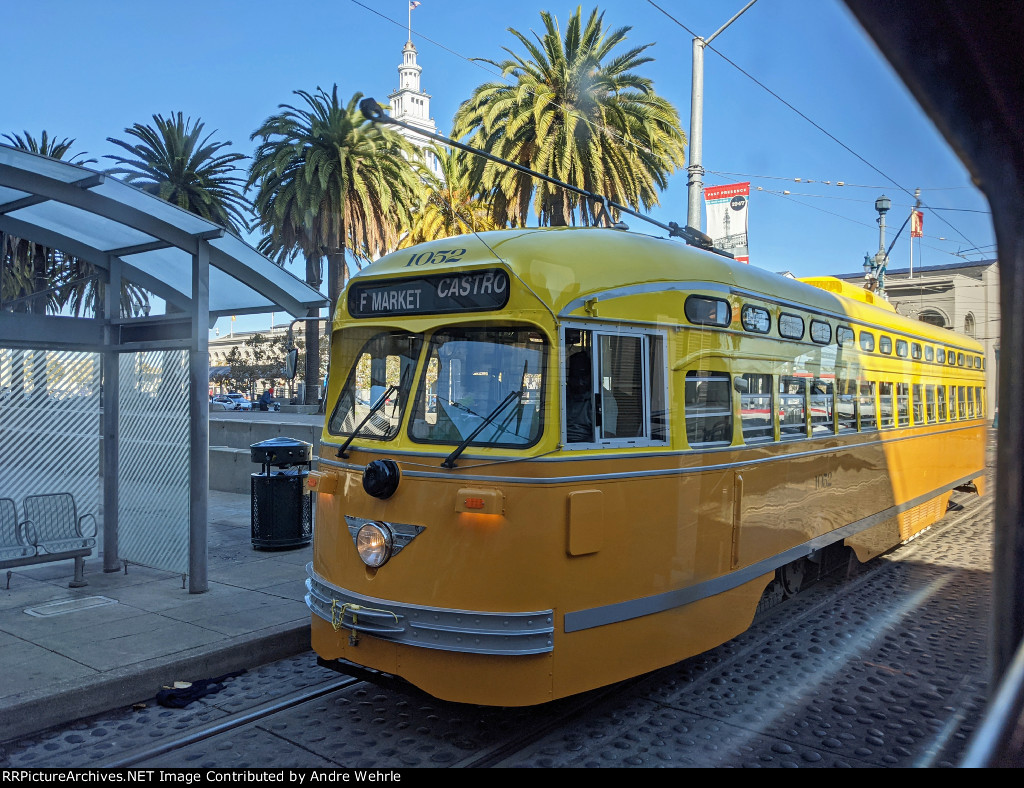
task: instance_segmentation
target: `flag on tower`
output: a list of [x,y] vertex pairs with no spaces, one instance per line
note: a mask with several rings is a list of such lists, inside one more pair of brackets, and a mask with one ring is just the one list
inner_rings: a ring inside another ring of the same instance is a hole
[[923,212],[917,210],[913,210],[911,220],[911,237],[923,237]]
[[422,4],[419,2],[419,0],[411,0],[409,4],[409,10],[413,10]]

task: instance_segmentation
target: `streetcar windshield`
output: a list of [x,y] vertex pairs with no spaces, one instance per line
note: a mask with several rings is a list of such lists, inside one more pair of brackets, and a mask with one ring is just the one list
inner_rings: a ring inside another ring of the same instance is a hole
[[436,443],[459,444],[473,436],[469,445],[523,447],[535,443],[542,432],[543,375],[548,345],[540,332],[524,328],[459,328],[439,330],[430,339],[411,417],[410,436],[416,441]]
[[359,438],[386,440],[396,437],[413,379],[415,366],[422,344],[422,335],[398,331],[391,331],[375,335],[363,346],[350,372],[328,423],[328,432],[337,435],[351,435],[355,430]]

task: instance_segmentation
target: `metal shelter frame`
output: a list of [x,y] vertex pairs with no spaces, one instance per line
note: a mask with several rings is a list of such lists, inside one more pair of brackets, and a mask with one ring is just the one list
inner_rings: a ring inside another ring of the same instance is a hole
[[[186,350],[188,355],[189,529],[188,579],[190,593],[207,592],[207,537],[209,466],[209,329],[219,316],[286,311],[295,318],[316,317],[328,299],[224,228],[103,173],[0,144],[0,231],[77,257],[97,267],[106,288],[94,318],[14,313],[0,309],[0,345],[31,350],[83,351],[100,353],[102,373],[103,449],[102,457],[104,528],[104,572],[118,571],[119,405],[119,354],[158,350]],[[167,302],[168,314],[122,318],[120,312],[121,283],[127,279]]]

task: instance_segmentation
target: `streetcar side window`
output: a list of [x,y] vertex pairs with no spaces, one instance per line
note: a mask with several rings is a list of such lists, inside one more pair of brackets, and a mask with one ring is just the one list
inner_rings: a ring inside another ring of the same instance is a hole
[[689,295],[684,304],[684,310],[687,320],[691,323],[698,325],[709,325],[723,327],[729,326],[731,319],[731,308],[729,302],[723,299],[694,295]]
[[945,348],[936,348],[936,362],[939,364],[945,364]]
[[836,335],[837,343],[840,347],[852,344],[854,340],[854,332],[850,327],[840,326],[836,330]]
[[897,425],[903,427],[909,425],[909,412],[910,406],[909,385],[905,383],[898,383],[896,386],[896,409]]
[[873,381],[862,381],[860,385],[860,399],[859,403],[860,415],[860,426],[862,431],[873,431],[877,429],[876,409],[875,398],[875,385]]
[[771,326],[771,321],[769,312],[765,308],[748,304],[742,306],[741,315],[741,321],[744,329],[751,332],[760,333],[769,333]]
[[899,357],[906,358],[909,353],[909,346],[906,340],[897,339],[896,344],[896,355]]
[[882,429],[892,428],[894,424],[893,384],[886,382],[880,382],[878,386],[879,400],[879,422]]
[[947,408],[945,386],[939,384],[936,388],[938,407],[938,422],[947,422]]
[[779,315],[778,324],[779,333],[783,337],[796,340],[802,339],[804,335],[805,327],[803,318],[793,314],[783,313]]
[[732,434],[732,401],[729,374],[706,370],[691,370],[686,373],[684,392],[684,405],[687,439],[691,446],[726,445],[731,444]]
[[879,340],[879,351],[884,354],[891,355],[893,349],[892,340],[889,336],[882,335]]
[[744,443],[750,444],[774,441],[773,398],[772,375],[747,373],[739,379],[741,421]]
[[838,430],[842,432],[857,431],[857,389],[856,380],[846,379],[840,379],[837,383],[837,397],[836,406]]
[[806,379],[792,376],[780,376],[779,383],[780,438],[785,441],[807,437],[806,408]]
[[960,385],[957,389],[958,418],[962,420],[968,417],[967,406],[965,395],[965,387]]
[[922,346],[917,342],[911,344],[911,357],[916,360],[920,360],[922,357]]
[[833,382],[825,380],[816,379],[811,382],[810,399],[810,416],[812,436],[822,436],[834,434],[834,413]]
[[866,331],[860,331],[860,346],[863,351],[868,352],[873,352],[875,345],[874,335]]
[[948,387],[948,413],[949,421],[955,421],[957,418],[957,408],[956,387],[952,385]]
[[937,421],[936,398],[935,385],[926,385],[926,410],[927,422],[934,425]]
[[966,391],[967,397],[967,418],[974,418],[974,392],[973,387],[967,387]]
[[983,391],[982,387],[976,387],[975,389],[977,406],[977,415],[979,418],[985,416],[983,404],[984,400],[982,396]]
[[925,423],[924,410],[923,386],[920,384],[914,384],[912,393],[913,420],[915,425]]
[[925,361],[930,363],[934,361],[934,348],[931,346],[925,346],[924,351],[924,357]]
[[829,323],[820,320],[812,319],[810,323],[810,334],[813,341],[820,344],[830,344],[832,335],[831,328]]

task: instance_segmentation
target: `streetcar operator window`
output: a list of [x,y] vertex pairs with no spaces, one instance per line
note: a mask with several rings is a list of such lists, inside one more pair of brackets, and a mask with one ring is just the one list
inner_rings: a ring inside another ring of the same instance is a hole
[[[327,423],[328,433],[349,436],[356,430],[359,438],[382,440],[389,440],[395,437],[407,402],[414,369],[422,343],[422,336],[397,331],[377,334],[365,342],[344,384],[336,406]],[[342,336],[342,342],[347,342],[356,335]]]
[[544,375],[548,347],[541,332],[521,327],[451,328],[436,331],[430,339],[411,417],[409,433],[412,440],[429,443],[460,444],[471,437],[469,445],[519,448],[531,445],[539,439],[542,427]]
[[589,444],[612,445],[636,445],[665,440],[667,436],[667,419],[663,341],[660,335],[639,330],[622,328],[613,330],[566,328],[564,336],[565,377],[563,381],[564,401],[564,441],[576,448]]
[[575,352],[569,357],[566,387],[566,421],[567,441],[572,442],[590,442],[594,441],[595,409],[595,400],[593,396],[592,364],[589,350],[583,349]]

